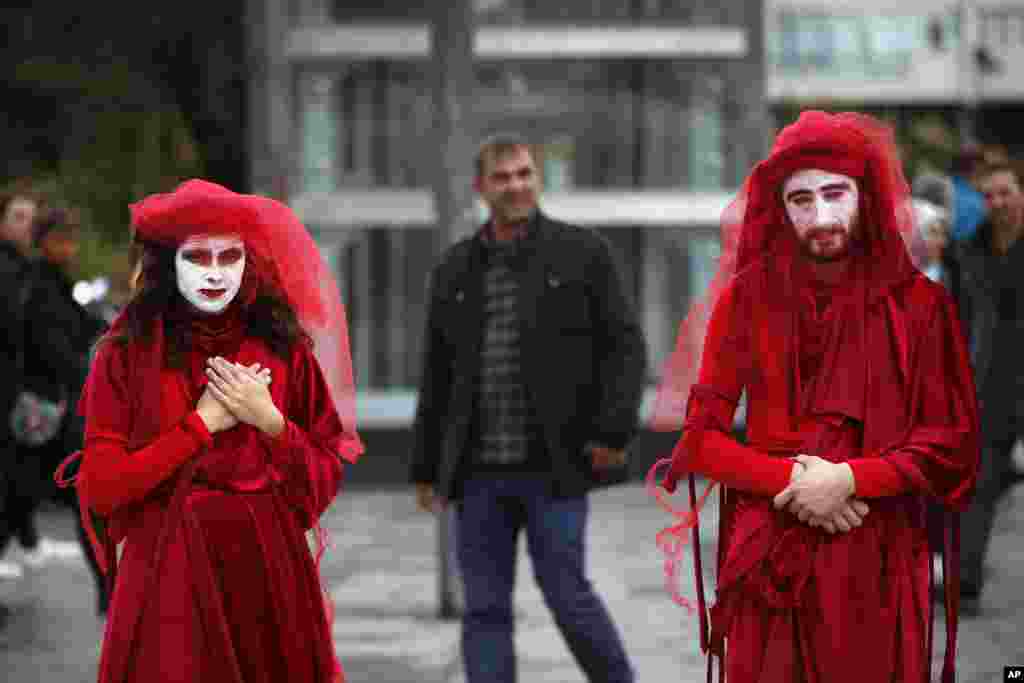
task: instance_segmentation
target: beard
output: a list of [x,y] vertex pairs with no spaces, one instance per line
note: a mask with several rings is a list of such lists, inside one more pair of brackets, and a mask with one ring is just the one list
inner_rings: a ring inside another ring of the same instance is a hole
[[851,251],[851,232],[840,226],[831,226],[810,229],[800,240],[801,251],[806,258],[816,263],[832,263],[840,261],[848,257]]
[[508,193],[500,197],[491,207],[494,216],[504,223],[515,223],[527,220],[532,216],[537,207],[537,198],[535,194],[531,193]]

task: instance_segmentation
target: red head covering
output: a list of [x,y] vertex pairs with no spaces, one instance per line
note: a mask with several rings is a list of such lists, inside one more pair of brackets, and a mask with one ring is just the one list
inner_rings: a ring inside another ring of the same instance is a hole
[[[808,110],[777,136],[769,157],[757,165],[721,218],[722,253],[716,274],[704,299],[693,304],[679,331],[676,348],[665,368],[651,420],[653,428],[663,431],[678,431],[682,426],[687,398],[697,376],[704,336],[712,309],[732,278],[767,259],[774,260],[774,269],[786,280],[791,276],[799,245],[782,200],[782,186],[792,174],[805,169],[818,169],[851,177],[858,181],[860,200],[859,215],[860,233],[854,248],[858,270],[856,280],[867,288],[868,300],[912,276],[916,269],[906,245],[917,238],[909,190],[890,128],[868,116],[852,113],[831,114]],[[779,286],[792,286],[792,282],[782,281]]]
[[[212,182],[195,179],[183,183],[170,193],[152,195],[130,206],[133,230],[137,239],[174,248],[192,236],[238,235],[246,245],[247,271],[256,273],[255,279],[282,296],[295,312],[301,325],[314,341],[314,353],[323,371],[344,427],[352,435],[356,434],[355,392],[345,311],[333,273],[325,262],[316,243],[291,209],[282,203],[263,196],[240,194]],[[154,333],[160,334],[159,324]]]

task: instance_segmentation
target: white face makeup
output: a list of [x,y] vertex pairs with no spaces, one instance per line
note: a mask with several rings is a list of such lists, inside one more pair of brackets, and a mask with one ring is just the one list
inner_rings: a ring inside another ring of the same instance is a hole
[[850,177],[817,169],[807,169],[795,173],[785,182],[783,190],[784,205],[805,253],[814,260],[823,262],[838,261],[847,254],[853,231],[856,225],[859,200],[859,191],[856,180]]
[[184,298],[198,311],[205,314],[218,314],[225,310],[237,294],[241,285],[246,261],[244,244],[238,236],[218,236],[194,237],[187,240],[178,247],[175,258],[175,264],[178,288]]

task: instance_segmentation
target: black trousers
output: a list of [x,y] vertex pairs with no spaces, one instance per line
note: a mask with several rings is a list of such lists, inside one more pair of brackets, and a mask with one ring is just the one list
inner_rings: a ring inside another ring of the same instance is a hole
[[1024,436],[1024,421],[1009,420],[995,428],[986,430],[983,424],[980,468],[976,490],[971,505],[961,516],[961,582],[964,593],[981,592],[985,579],[983,565],[990,541],[998,503],[1011,479],[1012,467],[1012,451],[1018,439]]
[[3,496],[3,510],[0,516],[0,557],[7,549],[12,539],[17,538],[21,546],[28,550],[34,549],[39,543],[39,534],[35,519],[35,514],[40,502],[41,461],[32,450],[18,448],[8,441],[4,453],[4,471],[2,476]]

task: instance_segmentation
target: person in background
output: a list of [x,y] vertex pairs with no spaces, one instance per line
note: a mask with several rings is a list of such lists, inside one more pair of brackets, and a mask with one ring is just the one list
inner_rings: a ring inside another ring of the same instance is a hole
[[[30,271],[32,247],[31,226],[39,204],[38,197],[24,181],[0,196],[0,377],[5,378],[0,389],[0,539],[5,546],[13,534],[19,533],[18,501],[12,497],[17,479],[15,442],[10,427],[9,416],[14,406],[21,382],[19,357],[25,346],[24,333],[25,306],[23,285]],[[3,558],[0,552],[0,580],[18,579],[25,573],[19,564]],[[0,626],[6,621],[8,610],[0,604]],[[32,538],[22,538],[23,542],[31,542]]]
[[[55,402],[64,401],[68,408],[60,430],[52,440],[37,446],[18,446],[18,459],[24,475],[17,494],[27,525],[37,539],[34,548],[24,556],[25,564],[39,568],[57,554],[57,547],[51,540],[35,532],[34,512],[40,502],[54,495],[53,472],[67,454],[82,447],[83,420],[75,410],[88,367],[88,354],[91,346],[106,329],[106,324],[86,311],[72,296],[73,281],[70,274],[76,265],[79,248],[80,220],[78,212],[61,206],[38,211],[32,223],[33,244],[41,255],[33,265],[27,306],[34,314],[26,321],[25,387],[37,395]],[[107,597],[94,555],[79,524],[79,541],[96,579],[98,612],[106,612]]]
[[921,242],[921,258],[918,265],[927,278],[951,288],[951,268],[949,262],[949,226],[948,213],[940,207],[924,199],[913,199],[913,206],[916,226]]
[[1015,444],[1024,432],[1024,359],[1020,352],[1024,339],[1024,277],[1024,193],[1019,172],[1009,164],[988,167],[980,176],[980,184],[988,209],[988,217],[972,238],[954,246],[959,268],[957,302],[970,347],[971,359],[976,376],[981,410],[982,464],[974,501],[962,518],[963,540],[961,548],[961,593],[966,609],[977,609],[986,578],[984,564],[998,501],[1012,477],[1012,453]]
[[950,170],[950,179],[952,187],[952,204],[949,208],[951,215],[951,241],[962,242],[971,239],[986,218],[987,204],[979,188],[980,174],[985,165],[985,151],[978,145],[966,145],[953,159]]
[[590,682],[630,683],[635,677],[617,628],[587,577],[585,547],[589,491],[626,466],[626,447],[636,431],[646,360],[644,338],[607,242],[594,232],[551,219],[538,209],[539,175],[527,141],[513,134],[485,140],[477,155],[475,188],[490,209],[491,219],[472,236],[450,247],[432,274],[421,387],[415,421],[411,477],[421,509],[435,511],[449,502],[457,505],[459,562],[464,584],[462,654],[469,683],[512,683],[518,679],[514,646],[513,595],[518,537],[524,531],[539,587],[573,656]]

